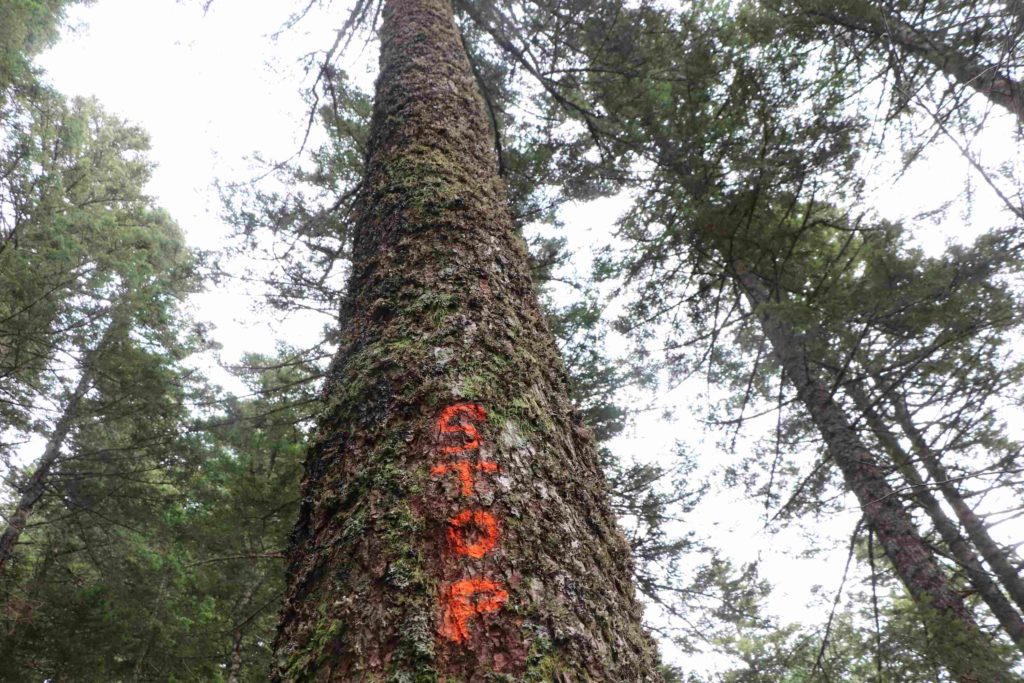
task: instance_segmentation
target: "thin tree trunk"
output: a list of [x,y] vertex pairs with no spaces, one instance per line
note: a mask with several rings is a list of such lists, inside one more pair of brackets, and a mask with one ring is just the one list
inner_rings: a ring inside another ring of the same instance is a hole
[[275,645],[275,680],[622,681],[632,683],[661,680],[654,644],[640,625],[641,607],[635,599],[629,548],[614,519],[593,440],[571,408],[565,372],[530,281],[525,244],[512,224],[483,106],[455,26],[449,0],[387,0],[380,35],[382,53],[364,183],[357,204],[352,271],[343,311],[340,346],[324,386],[325,409],[307,457],[300,517],[292,536],[286,600]]
[[[844,410],[833,398],[829,386],[813,373],[808,355],[798,336],[787,322],[770,311],[771,300],[768,288],[742,261],[733,261],[733,273],[740,288],[750,305],[783,370],[796,389],[800,401],[808,411],[822,436],[831,457],[841,472],[848,488],[857,497],[865,519],[881,543],[895,571],[921,611],[935,643],[932,654],[961,682],[999,680],[1007,673],[989,653],[984,636],[932,550],[921,537],[912,518],[887,480],[876,460],[854,429]],[[720,253],[728,254],[728,248],[719,248]]]
[[939,457],[931,449],[923,433],[917,428],[903,396],[890,390],[886,391],[890,398],[898,424],[910,440],[915,454],[947,502],[952,508],[968,536],[1019,609],[1024,610],[1024,582],[1015,569],[1006,551],[991,536],[984,522],[965,501]]
[[243,664],[242,654],[243,638],[243,633],[241,629],[235,629],[232,633],[233,644],[230,658],[228,674],[226,680],[227,683],[239,683]]
[[92,363],[87,361],[83,365],[78,383],[66,403],[62,414],[55,425],[49,437],[43,454],[35,464],[35,471],[21,489],[21,494],[6,528],[0,538],[0,572],[3,572],[13,556],[15,547],[36,505],[43,496],[53,468],[60,456],[61,450],[77,416],[80,402],[91,386],[93,378]]
[[168,591],[171,577],[169,572],[165,567],[159,588],[158,588],[149,619],[151,626],[145,640],[145,645],[137,660],[133,669],[133,682],[138,683],[142,681],[146,662],[159,633],[158,615],[164,598]]
[[[248,620],[245,620],[234,628],[232,632],[232,647],[226,683],[239,683],[243,665],[242,651],[243,647],[244,627]],[[261,577],[249,585],[242,597],[236,611],[242,612],[251,603],[254,595],[264,581],[265,577]]]
[[911,487],[913,497],[931,519],[936,529],[955,559],[964,570],[970,583],[989,607],[1005,632],[1024,654],[1024,620],[995,583],[967,541],[960,533],[955,522],[950,519],[933,493],[916,468],[910,455],[906,452],[858,383],[845,384],[845,391],[852,399],[880,443],[890,456]]
[[990,64],[965,54],[955,47],[944,42],[944,38],[917,29],[899,17],[892,14],[885,14],[873,4],[868,3],[863,13],[855,15],[850,12],[816,9],[812,13],[820,16],[831,22],[865,34],[876,40],[888,40],[906,52],[924,60],[962,86],[969,87],[999,106],[1014,114],[1020,122],[1024,122],[1024,85],[1010,77],[998,64]]

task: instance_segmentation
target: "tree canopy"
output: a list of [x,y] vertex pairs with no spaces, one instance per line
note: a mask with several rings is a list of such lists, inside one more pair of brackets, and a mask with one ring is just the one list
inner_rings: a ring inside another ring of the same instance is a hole
[[[1019,2],[752,0],[675,5],[648,0],[454,0],[456,24],[480,93],[512,223],[529,243],[529,269],[566,366],[573,408],[596,438],[612,505],[634,557],[633,576],[652,631],[661,640],[667,681],[1012,681],[1024,679],[1024,564],[1021,543],[1021,257],[1024,211],[1020,157],[1024,95],[1024,10]],[[301,147],[291,159],[257,159],[259,178],[220,178],[215,189],[232,236],[218,253],[202,253],[148,189],[155,163],[146,132],[90,99],[64,97],[33,61],[57,40],[72,1],[11,0],[0,4],[0,451],[5,474],[0,495],[0,678],[7,680],[266,680],[287,579],[285,553],[300,506],[302,463],[326,399],[320,388],[343,332],[362,204],[374,101],[353,71],[353,55],[370,44],[384,2],[298,3],[282,33],[329,15],[338,30],[333,44],[308,46],[306,82],[293,84],[308,114],[294,124]],[[226,282],[245,282],[261,319],[312,311],[324,324],[316,338],[282,338],[276,354],[253,353],[213,371],[218,331],[195,313],[196,294]],[[752,561],[718,530],[728,500],[745,525],[841,572],[841,581],[781,611],[770,558]],[[916,174],[943,173],[931,156],[941,149],[958,156],[970,179],[959,197],[926,197],[923,213],[890,216],[878,203],[879,187]],[[594,200],[618,207],[613,229],[584,247],[567,220]],[[664,452],[644,453],[637,424],[677,430]],[[688,420],[653,417],[681,394]],[[963,233],[942,246],[928,236],[951,225]],[[1007,131],[1002,157],[991,149],[991,130]],[[438,317],[446,305],[439,292],[421,312]]]

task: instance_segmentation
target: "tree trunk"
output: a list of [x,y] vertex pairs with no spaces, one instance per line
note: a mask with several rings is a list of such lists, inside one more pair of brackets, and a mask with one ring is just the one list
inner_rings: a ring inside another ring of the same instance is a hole
[[275,645],[275,680],[542,681],[660,681],[655,648],[640,624],[641,608],[634,595],[630,550],[614,519],[594,444],[570,405],[566,375],[528,273],[525,243],[512,225],[482,104],[454,24],[449,0],[387,0],[380,34],[382,53],[366,170],[354,233],[353,262],[338,351],[324,386],[325,409],[307,456],[301,510],[290,548],[287,596]]
[[881,445],[888,453],[912,489],[912,496],[931,519],[936,529],[956,561],[963,569],[970,583],[991,610],[1005,632],[1024,654],[1024,620],[995,583],[969,544],[960,533],[955,522],[948,517],[928,485],[921,476],[909,455],[903,448],[859,384],[851,383],[845,386],[846,393],[851,397]]
[[240,629],[235,629],[232,633],[232,648],[230,658],[226,683],[239,683],[243,665],[242,653],[243,645],[243,631]]
[[886,392],[890,394],[896,419],[912,444],[915,454],[938,489],[951,507],[970,538],[1007,592],[1020,609],[1024,610],[1024,582],[1011,562],[1007,552],[991,536],[984,522],[965,501],[939,457],[931,450],[924,435],[915,425],[904,397],[893,392]]
[[[829,386],[812,371],[811,361],[797,334],[786,321],[772,312],[769,291],[761,279],[741,261],[733,261],[733,274],[772,348],[774,354],[821,434],[830,456],[841,472],[848,488],[858,499],[864,518],[881,543],[895,571],[921,611],[934,645],[932,654],[960,681],[997,681],[1007,674],[995,658],[988,655],[990,651],[972,616],[930,547],[922,539],[912,518],[889,483],[874,457],[860,439],[841,406],[833,398]],[[719,248],[720,253],[728,255],[728,248]]]
[[[225,683],[240,683],[243,666],[243,659],[242,654],[244,643],[245,627],[251,618],[246,618],[235,626],[232,632],[232,646],[228,666],[228,672]],[[265,577],[261,577],[249,584],[235,611],[240,613],[248,608],[256,592],[264,582]]]
[[132,679],[133,683],[138,683],[142,681],[146,666],[146,662],[159,634],[160,625],[158,616],[162,602],[168,591],[171,575],[168,569],[164,568],[158,590],[149,615],[150,626],[149,631],[145,638],[145,644],[134,666]]
[[92,384],[93,372],[91,361],[88,357],[83,365],[78,383],[66,402],[63,412],[54,427],[49,437],[43,454],[36,463],[34,472],[29,479],[21,488],[21,494],[6,528],[0,538],[0,574],[4,571],[13,556],[15,547],[36,505],[43,496],[52,470],[60,456],[61,450],[76,418],[80,401],[88,391]]
[[1017,117],[1018,121],[1024,122],[1024,88],[1021,83],[1013,79],[997,64],[988,64],[970,55],[965,54],[956,47],[945,42],[945,38],[916,28],[893,13],[885,14],[872,3],[865,4],[863,13],[856,14],[833,9],[842,6],[829,3],[825,9],[817,8],[810,13],[818,15],[833,23],[865,34],[876,40],[888,40],[902,50],[927,62],[960,85],[971,88],[997,105],[1006,109]]

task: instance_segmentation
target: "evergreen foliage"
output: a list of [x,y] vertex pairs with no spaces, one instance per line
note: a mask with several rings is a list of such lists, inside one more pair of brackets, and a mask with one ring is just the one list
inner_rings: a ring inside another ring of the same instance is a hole
[[[735,683],[837,681],[1016,681],[1024,675],[1024,583],[1017,531],[1024,492],[1019,442],[1011,425],[1020,407],[1021,239],[1024,217],[1018,169],[986,167],[973,136],[997,117],[1022,117],[1024,15],[1018,2],[753,0],[672,5],[651,0],[455,0],[459,28],[483,97],[513,221],[530,240],[530,269],[571,378],[572,400],[598,442],[613,506],[635,555],[635,584],[654,615],[648,625],[681,653],[715,660],[716,676],[665,666],[664,680]],[[381,2],[359,1],[305,96],[318,143],[254,183],[223,183],[220,190],[236,239],[217,262],[192,251],[175,221],[145,193],[152,169],[146,133],[87,99],[68,100],[47,86],[31,60],[57,39],[68,0],[14,0],[0,3],[0,461],[4,466],[0,568],[0,680],[266,680],[286,581],[284,554],[299,501],[299,481],[327,363],[339,340],[338,318],[353,257],[354,210],[365,168],[372,102],[340,68],[342,42],[373,28]],[[763,504],[767,530],[801,529],[809,553],[849,555],[842,585],[797,621],[771,614],[772,587],[756,565],[731,564],[701,514],[705,495],[728,487]],[[873,209],[868,161],[898,148],[908,173],[941,141],[951,141],[993,191],[1003,222],[938,253],[922,250],[916,237],[951,214],[940,200],[930,215],[897,222]],[[323,316],[323,334],[271,357],[250,355],[233,371],[248,389],[237,397],[204,380],[195,355],[212,348],[211,332],[186,314],[187,300],[215,276],[249,281],[266,317],[313,311]],[[707,403],[693,407],[720,442],[698,452],[681,444],[656,465],[622,458],[609,444],[627,431],[650,392],[702,382]],[[861,494],[806,387],[813,384],[847,429],[928,557],[910,567],[885,544],[885,523]],[[628,203],[611,244],[603,245],[594,272],[574,276],[559,217],[567,203],[614,195]],[[847,547],[829,547],[815,527],[853,508],[861,515]],[[932,601],[907,579],[931,566],[954,603]],[[748,449],[736,466],[708,476],[715,449]],[[608,352],[624,338],[627,353]]]

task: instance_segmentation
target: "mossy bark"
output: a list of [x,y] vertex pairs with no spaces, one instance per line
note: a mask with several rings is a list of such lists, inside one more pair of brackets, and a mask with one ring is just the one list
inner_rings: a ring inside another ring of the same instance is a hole
[[[629,547],[615,523],[593,442],[571,408],[564,368],[539,308],[523,240],[512,225],[481,102],[446,0],[387,0],[383,12],[381,62],[366,171],[354,239],[354,262],[343,314],[341,343],[324,389],[326,406],[308,455],[300,516],[291,545],[287,597],[277,637],[275,679],[291,681],[660,681],[654,644],[640,626],[641,608],[635,598]],[[468,585],[481,593],[464,599],[455,595]]]

